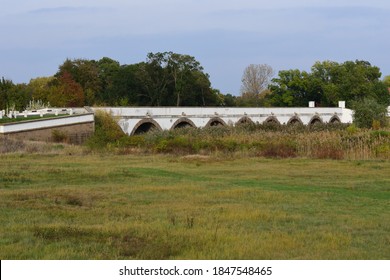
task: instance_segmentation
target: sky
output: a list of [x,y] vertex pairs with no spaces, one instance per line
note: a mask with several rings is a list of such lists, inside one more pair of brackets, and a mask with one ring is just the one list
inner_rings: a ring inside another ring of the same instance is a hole
[[0,14],[0,76],[11,80],[15,83],[27,83],[33,78],[54,75],[66,58],[99,59],[109,57],[123,64],[131,64],[145,61],[148,53],[169,51],[194,56],[201,64],[209,75],[213,87],[226,94],[239,95],[243,70],[250,64],[268,64],[275,70],[276,76],[279,70],[297,69],[308,72],[315,62],[328,60],[342,62],[349,60],[365,60],[381,69],[382,77],[390,75],[390,0],[275,0],[269,1],[257,0],[115,0],[2,0]]

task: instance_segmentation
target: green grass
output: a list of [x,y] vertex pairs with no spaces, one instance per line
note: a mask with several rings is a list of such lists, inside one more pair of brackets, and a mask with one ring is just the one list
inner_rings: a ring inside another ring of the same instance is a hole
[[25,121],[39,120],[43,119],[54,118],[62,117],[65,115],[54,116],[56,115],[43,115],[41,118],[38,114],[38,116],[34,115],[36,116],[21,117],[13,118],[4,117],[4,115],[2,119],[0,119],[0,124],[13,123]]
[[311,159],[219,158],[215,156],[139,156],[90,155],[76,156],[50,154],[45,155],[9,154],[0,156],[0,259],[390,259],[390,161],[342,161]]

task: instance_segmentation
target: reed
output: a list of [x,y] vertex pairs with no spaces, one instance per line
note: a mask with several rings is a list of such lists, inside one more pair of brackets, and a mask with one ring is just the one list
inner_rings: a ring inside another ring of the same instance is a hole
[[185,155],[195,154],[210,155],[218,153],[224,155],[240,155],[246,157],[292,158],[297,157],[305,158],[366,160],[371,159],[390,159],[390,130],[347,129],[343,127],[334,127],[329,125],[314,129],[306,127],[291,127],[283,126],[276,128],[256,127],[233,127],[201,129],[187,129],[175,131],[154,132],[149,134],[128,137],[116,147],[123,149],[135,148],[143,153],[155,153]]

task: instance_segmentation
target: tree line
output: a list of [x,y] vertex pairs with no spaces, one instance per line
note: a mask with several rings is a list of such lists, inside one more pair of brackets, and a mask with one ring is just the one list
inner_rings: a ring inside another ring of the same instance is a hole
[[274,72],[270,66],[264,64],[248,66],[243,72],[241,95],[224,94],[211,86],[210,78],[201,65],[193,56],[168,52],[148,53],[146,61],[130,65],[126,64],[122,65],[117,61],[107,57],[98,60],[76,59],[66,59],[59,67],[57,72],[52,76],[32,79],[28,84],[14,84],[11,80],[0,79],[0,109],[11,108],[21,111],[27,107],[31,100],[39,100],[43,103],[55,107],[114,106],[213,106],[240,107],[263,106],[268,107],[293,106],[306,107],[309,101],[315,101],[318,106],[337,106],[338,100],[357,101],[369,97],[382,104],[389,105],[390,101],[390,77],[380,80],[381,76],[380,69],[365,61],[349,61],[342,63],[327,61],[315,63],[309,72],[297,70],[284,70],[279,72],[278,77],[273,78]]
[[382,75],[379,68],[366,61],[357,60],[340,63],[330,61],[316,62],[311,68],[311,72],[301,71],[296,69],[279,71],[278,77],[271,79],[273,72],[271,67],[267,65],[250,65],[246,68],[242,79],[243,85],[241,96],[250,104],[256,106],[295,107],[307,106],[309,101],[315,101],[317,107],[328,107],[337,106],[339,101],[347,101],[350,105],[365,99],[372,99],[383,105],[390,105],[390,76],[386,76],[384,80],[380,79]]
[[0,84],[0,109],[13,105],[16,109],[21,110],[27,106],[29,100],[38,100],[55,107],[107,106],[222,106],[223,96],[219,91],[211,87],[209,76],[197,60],[193,56],[177,54],[172,52],[163,53],[149,53],[145,62],[128,65],[121,65],[118,61],[105,57],[99,60],[75,59],[66,59],[53,76],[33,79],[27,84],[14,84],[9,80],[1,79]]

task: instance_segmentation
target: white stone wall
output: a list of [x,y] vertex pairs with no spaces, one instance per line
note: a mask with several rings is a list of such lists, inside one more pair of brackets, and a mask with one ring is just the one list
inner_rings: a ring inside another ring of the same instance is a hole
[[167,130],[172,129],[175,122],[182,118],[188,118],[197,127],[205,127],[212,118],[218,118],[228,125],[235,125],[241,118],[245,117],[250,119],[255,123],[263,123],[270,117],[275,118],[282,124],[287,124],[293,118],[299,118],[303,124],[308,125],[314,118],[318,118],[324,123],[330,122],[335,116],[343,123],[352,123],[352,111],[344,108],[321,108],[317,107],[299,108],[234,108],[212,107],[124,107],[122,108],[91,108],[94,110],[103,110],[108,112],[114,116],[119,117],[119,124],[125,133],[132,134],[135,128],[142,120],[147,119],[158,124],[162,130]]

